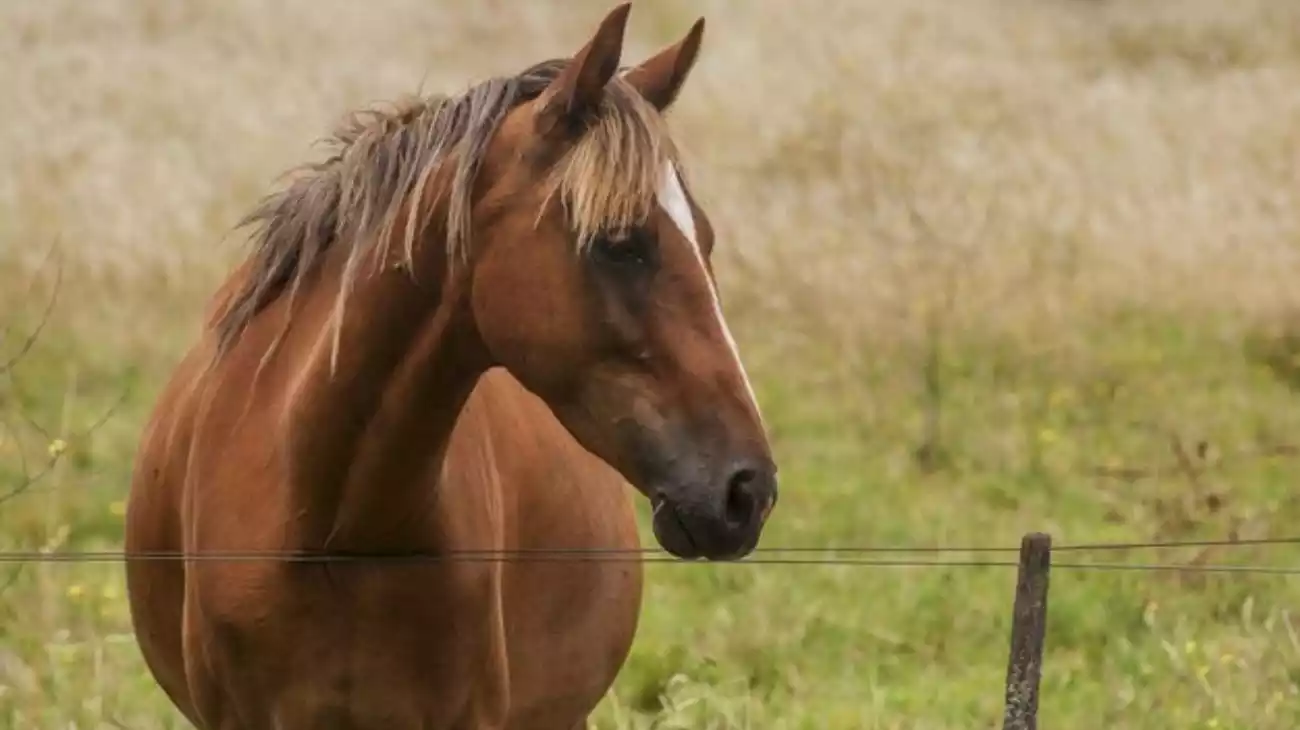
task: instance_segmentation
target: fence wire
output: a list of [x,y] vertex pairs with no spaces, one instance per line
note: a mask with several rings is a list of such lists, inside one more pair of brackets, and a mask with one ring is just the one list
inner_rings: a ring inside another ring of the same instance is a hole
[[[1016,559],[964,559],[872,557],[882,555],[1016,554],[1020,546],[838,546],[834,547],[760,547],[741,560],[710,562],[677,558],[655,548],[539,548],[510,550],[470,549],[439,551],[340,552],[272,550],[243,551],[225,550],[195,552],[175,551],[76,550],[20,550],[0,551],[0,564],[146,562],[217,562],[358,563],[399,564],[453,562],[504,563],[551,562],[607,562],[688,565],[705,564],[725,566],[770,565],[803,565],[920,568],[987,568],[1018,567]],[[1192,563],[1066,562],[1053,562],[1053,569],[1257,574],[1272,575],[1300,575],[1300,566]],[[1109,552],[1195,548],[1300,545],[1300,537],[1066,544],[1051,547],[1053,553]]]

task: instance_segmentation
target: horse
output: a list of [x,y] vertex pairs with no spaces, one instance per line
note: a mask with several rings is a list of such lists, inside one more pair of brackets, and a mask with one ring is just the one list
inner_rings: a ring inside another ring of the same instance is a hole
[[[640,559],[599,560],[600,550],[635,556],[642,551],[635,512],[638,492],[652,509],[652,533],[672,560],[739,561],[755,549],[777,499],[777,470],[759,407],[722,314],[712,262],[714,231],[690,188],[665,116],[695,64],[703,35],[703,17],[680,39],[632,68],[619,65],[630,3],[612,9],[577,53],[474,84],[459,94],[415,96],[351,112],[333,133],[328,160],[303,166],[238,222],[252,229],[250,252],[210,297],[199,334],[162,388],[140,438],[125,520],[126,579],[136,640],[153,679],[185,718],[203,730],[582,729],[629,656],[642,606]],[[514,560],[501,557],[551,549],[588,554],[567,560]]]

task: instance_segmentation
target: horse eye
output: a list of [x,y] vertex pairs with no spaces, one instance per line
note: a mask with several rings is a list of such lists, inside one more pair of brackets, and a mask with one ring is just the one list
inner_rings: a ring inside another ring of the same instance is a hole
[[653,241],[641,231],[618,231],[599,236],[593,243],[592,252],[601,262],[620,267],[645,267],[654,263],[656,253]]

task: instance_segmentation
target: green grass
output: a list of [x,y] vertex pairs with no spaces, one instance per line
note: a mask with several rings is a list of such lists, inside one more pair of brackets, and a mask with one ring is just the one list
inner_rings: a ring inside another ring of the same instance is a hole
[[[1300,516],[1291,481],[1298,398],[1258,354],[1263,336],[1235,336],[1224,322],[1188,321],[1126,312],[1093,323],[1082,350],[1028,350],[1012,339],[974,337],[950,342],[940,370],[943,464],[924,468],[915,457],[930,396],[918,386],[915,350],[880,348],[868,380],[851,374],[819,384],[758,359],[756,378],[782,465],[784,497],[764,543],[769,546],[901,545],[1014,546],[1027,530],[1049,530],[1058,543],[1287,535]],[[594,720],[599,728],[962,728],[998,726],[1015,574],[1009,567],[968,568],[650,565],[643,624],[628,666]],[[1300,648],[1294,616],[1300,585],[1287,577],[1076,571],[1060,569],[1053,576],[1041,709],[1043,725],[1076,728],[1285,728],[1299,721]],[[17,386],[5,392],[9,422],[21,410],[34,424],[17,424],[32,463],[46,457],[36,424],[70,445],[51,475],[2,508],[4,549],[111,549],[119,542],[121,509],[138,425],[165,373],[166,358],[95,359],[92,345],[55,326],[15,371]],[[0,727],[97,727],[114,719],[131,728],[172,727],[176,716],[145,673],[130,633],[119,565],[6,565],[0,624]],[[1058,555],[1056,561],[1110,559],[1172,563],[1193,561],[1286,564],[1288,549],[1245,548],[1118,555]],[[96,421],[127,393],[105,427],[86,439],[72,436]],[[5,439],[6,481],[14,481],[13,440]],[[960,553],[939,558],[962,561],[990,556]]]

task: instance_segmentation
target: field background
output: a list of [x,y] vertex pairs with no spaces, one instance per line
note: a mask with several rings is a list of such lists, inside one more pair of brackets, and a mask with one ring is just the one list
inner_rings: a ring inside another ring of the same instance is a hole
[[[1300,520],[1300,395],[1300,286],[1300,5],[1279,0],[817,0],[642,0],[633,7],[627,60],[677,39],[699,13],[709,18],[703,55],[671,118],[720,239],[718,266],[726,306],[773,432],[785,486],[764,545],[1015,545],[1026,530],[1049,530],[1058,542],[1287,536]],[[43,477],[0,507],[0,549],[115,548],[138,429],[170,367],[193,337],[205,298],[244,249],[230,227],[282,170],[316,155],[310,146],[345,110],[422,88],[445,90],[574,50],[607,9],[607,1],[293,0],[8,0],[0,5],[0,364],[23,349],[63,271],[59,295],[34,347],[0,381],[0,495]],[[596,728],[962,729],[999,727],[1014,570],[980,569],[652,565],[639,640],[615,690],[593,719]],[[1300,724],[1300,583],[1289,577],[1058,571],[1054,574],[1041,714],[1045,728],[1284,729]],[[180,728],[177,716],[146,674],[130,634],[120,565],[0,565],[0,728]],[[1092,556],[1148,562],[1293,564],[1295,549],[1245,548]]]

